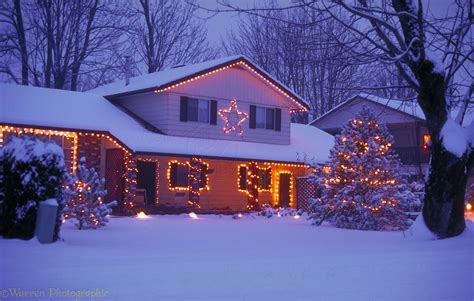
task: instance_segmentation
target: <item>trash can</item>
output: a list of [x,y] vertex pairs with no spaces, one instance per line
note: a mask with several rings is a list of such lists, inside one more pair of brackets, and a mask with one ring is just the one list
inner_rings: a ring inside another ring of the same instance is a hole
[[36,222],[35,233],[37,238],[40,243],[53,243],[54,230],[56,221],[58,206],[56,199],[49,199],[39,203],[39,205]]

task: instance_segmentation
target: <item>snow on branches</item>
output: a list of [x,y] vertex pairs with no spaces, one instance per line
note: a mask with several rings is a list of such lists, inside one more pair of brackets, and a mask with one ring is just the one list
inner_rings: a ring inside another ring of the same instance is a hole
[[364,108],[356,117],[344,126],[340,135],[335,137],[335,145],[330,154],[330,162],[324,167],[319,169],[311,176],[312,180],[322,188],[321,197],[313,199],[312,208],[313,212],[310,217],[315,225],[320,225],[324,220],[338,227],[366,230],[405,229],[410,225],[410,221],[405,212],[409,210],[409,202],[416,199],[398,172],[400,164],[398,157],[392,149],[393,138],[383,124],[378,124],[374,115],[370,109]]
[[115,200],[106,204],[103,201],[107,192],[104,187],[105,185],[105,178],[100,179],[97,173],[93,168],[89,169],[85,166],[86,161],[83,156],[80,160],[76,173],[70,174],[64,190],[66,200],[66,204],[63,213],[64,219],[74,219],[76,225],[79,229],[96,228],[107,225],[108,220],[107,216],[112,212],[112,207],[118,203]]
[[[53,198],[59,203],[59,212],[63,204],[63,198],[61,187],[66,170],[63,151],[57,144],[34,137],[24,136],[11,136],[7,144],[0,149],[0,235],[6,237],[13,238],[30,239],[34,236],[37,212],[40,202]],[[60,226],[60,214],[58,213],[55,223],[54,236],[55,241],[59,238]]]

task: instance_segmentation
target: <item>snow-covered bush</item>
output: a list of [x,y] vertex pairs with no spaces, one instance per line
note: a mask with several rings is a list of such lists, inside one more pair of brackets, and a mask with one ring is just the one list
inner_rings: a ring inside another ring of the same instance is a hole
[[9,142],[0,151],[0,235],[11,238],[31,239],[34,235],[37,212],[39,203],[48,199],[55,198],[59,205],[57,218],[55,227],[54,240],[58,240],[61,223],[60,214],[63,205],[62,184],[66,170],[63,151],[58,145],[52,142],[45,142],[37,138],[27,136],[17,137],[13,136]]
[[409,211],[416,212],[421,212],[422,208],[424,195],[425,185],[423,181],[418,180],[416,181],[409,182],[408,186],[411,192],[414,196],[414,197],[409,203]]
[[269,218],[280,217],[290,217],[299,218],[307,214],[302,210],[286,207],[274,207],[269,204],[265,204],[261,206],[261,210],[252,212],[234,214],[232,218],[235,219],[241,219],[245,217],[255,218],[258,217],[265,217]]
[[116,201],[105,204],[104,199],[107,193],[105,189],[105,179],[99,177],[94,168],[88,169],[86,166],[86,159],[82,157],[78,165],[76,173],[68,175],[64,191],[66,200],[65,207],[63,211],[63,217],[66,219],[73,219],[76,226],[80,229],[86,229],[90,228],[94,229],[105,225],[108,221],[107,217],[112,211],[112,207],[116,205]]
[[355,119],[349,121],[343,128],[341,134],[335,137],[335,145],[330,154],[330,160],[324,168],[319,168],[311,177],[315,183],[322,189],[321,197],[312,200],[312,208],[313,212],[310,217],[315,225],[320,225],[324,220],[338,227],[366,230],[405,229],[410,225],[410,220],[405,212],[410,210],[410,202],[417,199],[399,173],[400,161],[392,149],[393,138],[383,124],[378,124],[374,115],[370,109],[364,108]]
[[256,213],[256,215],[271,218],[273,217],[300,216],[303,214],[303,211],[292,208],[284,207],[278,207],[276,208],[271,206],[267,204],[262,206],[262,210]]

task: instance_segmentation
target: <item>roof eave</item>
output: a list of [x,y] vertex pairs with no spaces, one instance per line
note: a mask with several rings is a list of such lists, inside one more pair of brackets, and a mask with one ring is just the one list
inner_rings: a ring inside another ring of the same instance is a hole
[[417,121],[427,122],[426,121],[426,120],[421,118],[417,116],[389,106],[378,102],[364,96],[358,94],[358,95],[353,96],[347,100],[343,102],[342,102],[335,107],[316,119],[310,122],[309,125],[313,125],[317,122],[336,112],[341,108],[345,106],[353,101],[358,98],[361,98],[381,106],[408,116],[415,119]]
[[308,104],[299,96],[279,83],[259,67],[250,62],[245,56],[241,56],[225,62],[189,75],[166,83],[161,85],[142,89],[125,92],[116,94],[104,95],[104,97],[112,101],[118,98],[139,94],[153,92],[157,90],[165,89],[184,81],[194,78],[198,76],[212,71],[216,69],[222,68],[235,63],[242,61],[244,62],[252,68],[258,71],[259,73],[273,84],[296,100],[299,104],[309,111],[310,108]]

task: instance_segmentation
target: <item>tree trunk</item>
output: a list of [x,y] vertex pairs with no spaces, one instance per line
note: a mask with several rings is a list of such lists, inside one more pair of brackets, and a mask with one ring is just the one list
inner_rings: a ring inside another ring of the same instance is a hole
[[22,15],[21,4],[19,0],[14,1],[15,20],[17,24],[16,29],[17,30],[19,47],[21,52],[21,67],[22,81],[22,85],[28,85],[28,49],[27,51],[25,32]]
[[437,133],[438,139],[432,140],[431,151],[431,161],[428,181],[425,190],[425,194],[423,210],[423,217],[428,228],[440,238],[444,238],[456,236],[462,233],[465,228],[464,213],[464,194],[468,176],[466,165],[466,155],[460,158],[447,151],[439,139],[439,133]]
[[431,137],[431,157],[429,174],[425,189],[425,194],[423,210],[423,214],[424,220],[428,228],[440,238],[444,238],[456,236],[462,233],[465,228],[464,213],[464,194],[468,176],[468,158],[467,151],[462,157],[458,157],[446,149],[441,138],[441,131],[448,118],[445,94],[444,75],[433,72],[433,64],[429,61],[425,61],[419,64],[416,74],[420,83],[420,88],[418,101],[424,112]]

